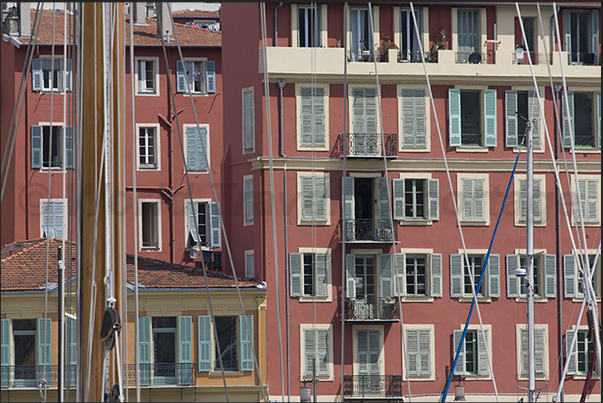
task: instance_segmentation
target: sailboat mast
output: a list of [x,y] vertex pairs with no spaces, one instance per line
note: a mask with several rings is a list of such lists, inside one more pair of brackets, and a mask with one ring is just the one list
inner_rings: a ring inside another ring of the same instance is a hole
[[534,330],[534,244],[533,237],[534,233],[533,174],[533,147],[532,122],[528,120],[526,124],[527,161],[526,172],[526,238],[527,288],[527,297],[528,351],[528,375],[529,373],[528,396],[529,402],[535,402],[535,353]]

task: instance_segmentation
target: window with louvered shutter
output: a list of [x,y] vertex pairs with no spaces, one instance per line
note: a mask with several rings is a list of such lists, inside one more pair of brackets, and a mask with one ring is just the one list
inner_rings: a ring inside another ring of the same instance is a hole
[[1,361],[2,372],[1,383],[2,388],[5,388],[9,387],[11,379],[8,375],[8,368],[12,362],[11,344],[12,332],[12,321],[9,319],[1,319],[1,349],[0,353]]
[[325,221],[328,219],[327,214],[327,179],[323,176],[318,176],[314,177],[310,176],[303,176],[300,178],[301,184],[301,217],[302,221]]
[[474,221],[481,222],[486,220],[485,212],[486,204],[486,191],[485,186],[487,182],[483,179],[476,179],[462,178],[461,181],[461,212],[463,221]]
[[401,118],[402,122],[402,146],[405,148],[425,148],[427,144],[427,134],[426,129],[427,125],[426,116],[426,97],[425,90],[421,89],[402,89],[401,94],[402,114]]
[[212,337],[211,316],[204,315],[206,316],[198,316],[198,370],[201,372],[207,372],[212,370]]
[[311,377],[315,368],[317,376],[330,376],[330,359],[329,355],[330,341],[329,330],[323,328],[319,329],[306,329],[303,331],[304,339],[304,349],[305,353],[304,360],[304,377]]
[[[543,184],[542,179],[534,178],[533,181],[533,215],[534,223],[542,223],[543,219],[543,210],[544,208],[541,188]],[[518,179],[518,190],[519,194],[516,200],[518,203],[517,207],[519,211],[519,220],[522,224],[526,222],[527,200],[527,191],[526,189],[527,179]]]
[[301,87],[299,100],[301,104],[300,107],[300,145],[303,147],[321,147],[325,146],[325,129],[325,92],[323,87]]
[[55,237],[63,240],[64,226],[64,207],[62,201],[42,201],[42,215],[41,219],[42,223],[43,237]]
[[520,256],[517,254],[511,254],[506,256],[506,269],[507,275],[506,277],[507,281],[506,285],[508,298],[515,298],[519,297],[519,284],[520,280],[515,274],[515,270],[519,268],[520,262]]
[[581,205],[582,217],[585,223],[599,223],[599,204],[598,181],[597,179],[578,179],[578,189],[580,200],[580,204],[578,204],[577,197],[574,197],[574,218],[575,222],[579,222],[580,218],[580,212],[577,207]]
[[[543,375],[546,373],[545,360],[545,348],[547,348],[545,336],[545,329],[534,329],[534,340],[535,350],[534,348],[535,358],[534,362],[535,366],[535,375]],[[521,376],[529,376],[528,347],[528,331],[522,328],[520,332],[521,336],[521,345],[520,349],[521,353]]]
[[253,334],[253,315],[239,315],[239,335],[241,355],[241,371],[253,371],[254,367]]
[[194,171],[203,172],[208,170],[207,165],[207,161],[209,161],[209,149],[207,132],[209,128],[202,126],[198,128],[193,126],[188,126],[186,129],[186,138],[187,166],[189,171]]
[[253,224],[254,220],[254,200],[253,177],[251,176],[244,176],[244,196],[245,200],[244,209],[244,220],[246,225]]
[[193,377],[192,359],[193,355],[192,336],[192,316],[179,316],[177,324],[178,354],[177,362],[180,364],[179,367],[177,383],[180,385],[191,385]]
[[245,251],[245,276],[248,278],[255,278],[255,260],[254,251]]
[[249,90],[245,90],[243,93],[243,117],[242,121],[243,127],[243,154],[251,153],[255,151],[254,126],[254,94],[253,89]]

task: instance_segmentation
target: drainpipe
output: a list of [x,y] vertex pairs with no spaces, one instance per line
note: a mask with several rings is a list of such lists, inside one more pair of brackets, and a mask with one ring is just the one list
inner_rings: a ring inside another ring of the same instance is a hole
[[[562,284],[563,282],[562,263],[560,247],[560,203],[561,193],[559,188],[556,184],[555,215],[556,251],[556,259],[558,268],[557,275],[557,304],[558,326],[558,336],[559,356],[563,357],[563,333],[562,310]],[[559,157],[559,143],[560,129],[556,119],[554,119],[554,123],[555,135],[554,139],[555,153],[555,164]],[[555,101],[558,106],[558,111],[561,111],[560,106],[560,92],[563,86],[555,86]],[[560,370],[559,375],[559,381],[562,382],[563,368],[564,363],[560,360],[559,363]],[[564,392],[562,388],[560,396],[561,402],[564,402]]]
[[274,12],[274,31],[275,29],[274,36],[274,47],[277,47],[278,31],[277,17],[278,13],[278,8],[280,8],[283,4],[283,2],[280,2],[279,5],[276,6]]
[[283,126],[283,89],[286,83],[286,82],[282,81],[278,81],[279,91],[279,153],[280,157],[285,157],[283,150],[283,135],[284,131]]

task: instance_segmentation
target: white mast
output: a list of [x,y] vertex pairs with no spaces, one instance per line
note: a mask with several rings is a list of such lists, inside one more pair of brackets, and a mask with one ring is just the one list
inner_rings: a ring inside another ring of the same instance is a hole
[[527,300],[528,308],[527,312],[528,334],[528,398],[529,402],[535,402],[535,354],[534,331],[534,251],[533,234],[534,230],[533,203],[533,147],[532,122],[528,120],[526,124],[527,161],[526,172],[526,237],[527,247],[526,254],[527,276]]

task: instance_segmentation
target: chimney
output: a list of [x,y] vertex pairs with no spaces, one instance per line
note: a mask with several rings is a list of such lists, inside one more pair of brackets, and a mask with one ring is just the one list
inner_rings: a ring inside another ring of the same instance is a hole
[[19,10],[20,14],[19,19],[19,31],[20,37],[24,37],[29,38],[31,35],[31,2],[19,2]]
[[170,12],[171,6],[171,2],[156,2],[157,20],[157,36],[163,36],[164,40],[169,41],[174,35],[174,27],[171,16]]
[[132,7],[132,16],[134,24],[139,25],[145,25],[146,23],[146,3],[144,2],[133,2],[135,3],[131,3]]

